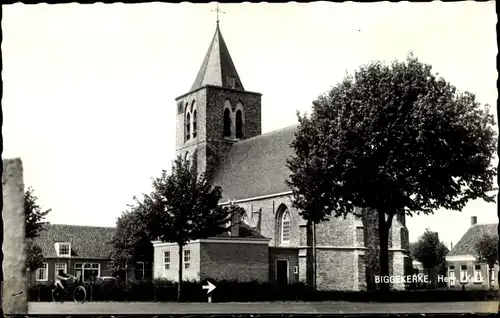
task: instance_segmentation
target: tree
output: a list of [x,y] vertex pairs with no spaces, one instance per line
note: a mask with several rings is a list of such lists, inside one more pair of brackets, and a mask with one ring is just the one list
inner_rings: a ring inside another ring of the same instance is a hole
[[485,232],[479,239],[476,243],[474,247],[477,254],[476,258],[479,262],[483,262],[488,264],[488,284],[491,289],[491,276],[490,274],[496,263],[498,259],[498,234],[491,235]]
[[438,232],[432,232],[427,228],[424,233],[419,238],[415,244],[411,248],[412,257],[421,263],[422,263],[423,267],[428,269],[428,275],[431,280],[431,283],[435,281],[432,278],[431,273],[432,269],[437,269],[441,273],[446,263],[446,256],[449,251],[445,244],[439,240]]
[[[295,154],[287,161],[291,174],[288,183],[293,191],[293,204],[307,221],[322,222],[332,216],[339,217],[354,213],[354,206],[376,215],[380,248],[380,274],[386,277],[389,273],[388,248],[388,236],[393,217],[398,214],[429,214],[439,208],[461,210],[468,201],[481,198],[487,202],[494,202],[494,197],[491,193],[496,169],[492,165],[492,159],[496,149],[496,141],[493,116],[488,112],[488,106],[482,107],[471,93],[458,93],[451,84],[431,73],[431,66],[422,63],[410,53],[405,62],[394,61],[390,66],[377,61],[365,65],[313,102],[311,116],[298,114],[299,125],[292,145]],[[389,290],[389,284],[381,284],[383,291]]]
[[24,202],[24,206],[25,214],[26,226],[25,230],[26,238],[33,238],[38,237],[40,231],[42,231],[44,226],[47,222],[42,222],[51,210],[50,209],[43,211],[41,207],[37,203],[38,198],[34,195],[34,191],[32,187],[27,187],[29,188],[25,191]]
[[231,220],[230,209],[221,207],[217,205],[222,195],[221,187],[213,187],[205,175],[198,175],[196,165],[184,160],[179,156],[175,161],[170,175],[164,170],[159,178],[153,179],[153,192],[149,195],[145,195],[141,205],[148,214],[151,235],[163,242],[177,242],[179,257],[178,288],[178,301],[181,298],[183,247],[188,241],[214,236],[229,230],[228,224]]
[[153,260],[154,250],[151,242],[152,238],[150,235],[148,226],[147,211],[144,210],[144,206],[137,202],[135,197],[136,205],[129,205],[129,210],[125,212],[118,218],[116,230],[111,243],[113,247],[111,258],[115,268],[120,267],[126,267],[131,262],[143,262],[152,263]]
[[48,223],[43,221],[51,210],[52,209],[44,210],[37,204],[38,198],[34,195],[34,191],[32,187],[28,187],[24,195],[25,230],[26,252],[25,268],[31,271],[34,271],[42,266],[43,262],[43,256],[41,248],[35,243],[34,239],[39,236],[40,232],[44,229],[44,225]]

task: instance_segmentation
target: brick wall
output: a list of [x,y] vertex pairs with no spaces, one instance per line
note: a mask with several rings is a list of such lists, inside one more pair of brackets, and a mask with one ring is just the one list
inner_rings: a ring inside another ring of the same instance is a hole
[[67,274],[75,276],[75,264],[94,263],[100,264],[99,277],[111,276],[114,270],[111,265],[110,260],[99,260],[81,259],[77,259],[73,258],[69,259],[64,258],[62,259],[47,259],[46,261],[48,268],[48,277],[47,281],[37,281],[36,276],[36,271],[30,273],[28,280],[30,285],[37,283],[45,283],[52,284],[55,279],[56,272],[55,268],[56,264],[66,264],[67,271],[66,272]]
[[[178,281],[179,256],[178,253],[179,250],[177,244],[169,243],[153,243],[154,251],[154,261],[153,278],[162,278],[174,281]],[[186,244],[183,248],[183,250],[190,250],[190,261],[189,268],[183,268],[183,280],[200,280],[200,245],[197,241]],[[164,261],[164,251],[170,251],[170,261],[169,268],[165,270]],[[183,261],[183,265],[184,267],[184,259]]]
[[[199,172],[206,172],[210,179],[224,159],[233,144],[236,140],[232,138],[225,138],[223,135],[223,120],[224,106],[227,100],[234,106],[238,103],[243,104],[243,120],[244,124],[243,131],[244,132],[243,139],[250,138],[261,134],[261,95],[257,93],[247,92],[210,86],[197,90],[177,99],[175,103],[183,105],[181,107],[177,106],[176,143],[177,155],[184,156],[187,151],[190,155],[196,151],[198,155],[197,163]],[[197,116],[197,137],[185,141],[185,132],[186,116],[185,111],[187,105],[190,110],[192,104],[196,104]],[[178,112],[182,109],[182,113]]]
[[300,267],[298,253],[298,248],[274,248],[270,247],[269,250],[269,279],[272,281],[276,281],[276,260],[288,260],[288,270],[289,284],[291,284],[299,282],[299,272],[295,273],[294,269]]
[[299,227],[300,224],[304,224],[304,221],[298,213],[298,211],[292,207],[291,199],[289,195],[285,195],[277,197],[238,203],[239,206],[245,209],[247,215],[247,219],[250,226],[255,227],[258,225],[259,217],[258,213],[262,213],[261,217],[260,232],[261,234],[270,239],[270,246],[279,246],[280,244],[278,238],[278,209],[282,204],[287,207],[290,213],[291,230],[291,237],[290,242],[287,247],[298,247],[300,242]]
[[356,251],[345,249],[345,250],[321,248],[317,248],[316,252],[317,256],[317,276],[316,281],[318,290],[357,290],[358,286],[357,285],[358,260]]
[[255,280],[265,282],[269,280],[269,248],[267,244],[257,243],[231,243],[231,238],[227,241],[218,243],[216,242],[202,242],[200,249],[200,258],[201,262],[200,275],[203,279],[209,278],[217,280],[226,280],[249,281]]
[[367,290],[367,284],[366,269],[365,256],[359,253],[358,258],[358,290],[362,291]]

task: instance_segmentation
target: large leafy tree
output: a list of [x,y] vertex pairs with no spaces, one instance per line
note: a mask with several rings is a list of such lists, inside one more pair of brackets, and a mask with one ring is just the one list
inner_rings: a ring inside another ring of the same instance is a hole
[[42,231],[45,224],[44,220],[46,216],[50,213],[51,209],[43,210],[40,205],[37,204],[38,198],[34,195],[34,191],[32,187],[27,187],[29,188],[25,191],[24,200],[24,205],[26,225],[25,230],[26,238],[33,238],[38,237],[40,231]]
[[438,232],[433,232],[428,229],[426,229],[424,233],[419,237],[416,243],[412,245],[411,252],[411,257],[422,263],[423,267],[427,269],[429,277],[432,284],[434,281],[431,275],[431,271],[434,269],[438,269],[441,274],[443,269],[446,265],[446,256],[449,251],[445,244],[439,240]]
[[[303,217],[316,223],[326,220],[330,216],[340,217],[353,213],[355,205],[377,216],[380,250],[380,274],[386,277],[389,273],[388,248],[388,234],[394,216],[398,214],[412,215],[421,213],[428,214],[440,208],[461,210],[469,200],[480,199],[493,203],[493,179],[497,169],[492,166],[492,160],[496,147],[493,116],[488,112],[488,106],[483,108],[472,93],[460,93],[449,83],[431,72],[431,66],[424,64],[410,54],[405,61],[395,61],[390,66],[377,61],[365,65],[313,102],[313,108],[310,116],[298,114],[299,126],[292,146],[296,154],[287,162],[291,172],[289,183],[293,191],[293,205],[300,210]],[[389,284],[381,284],[382,291],[388,290]]]
[[476,243],[474,247],[477,255],[476,256],[479,262],[487,263],[489,268],[488,273],[488,283],[491,288],[491,272],[498,260],[498,243],[499,241],[498,234],[491,235],[485,232],[479,239]]
[[48,223],[44,221],[51,209],[45,210],[37,203],[38,199],[34,194],[34,190],[32,187],[28,187],[24,194],[25,229],[26,247],[26,258],[25,265],[27,270],[34,271],[42,266],[43,262],[43,257],[41,248],[36,243],[34,239],[39,236],[40,232],[44,230],[44,225]]
[[153,192],[149,195],[145,195],[141,206],[148,213],[151,237],[157,238],[163,242],[177,242],[179,255],[178,288],[178,300],[181,298],[183,248],[188,241],[214,236],[229,230],[232,216],[229,208],[223,208],[218,205],[222,195],[221,187],[213,187],[205,175],[198,175],[196,166],[178,156],[174,163],[170,174],[163,170],[161,176],[153,180]]
[[151,263],[153,260],[153,255],[154,253],[148,226],[147,211],[144,210],[144,206],[138,202],[135,197],[136,204],[129,206],[129,210],[123,213],[118,219],[115,233],[111,242],[113,246],[113,251],[111,257],[114,264],[120,267],[125,267],[131,262],[144,262]]

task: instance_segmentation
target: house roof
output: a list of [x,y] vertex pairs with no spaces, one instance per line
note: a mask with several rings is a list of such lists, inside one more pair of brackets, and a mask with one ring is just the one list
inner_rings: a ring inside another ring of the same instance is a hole
[[481,238],[483,234],[495,235],[498,231],[498,224],[478,224],[471,226],[468,230],[446,256],[465,255],[475,255],[475,245]]
[[223,192],[221,202],[226,202],[229,200],[237,200],[284,192],[292,190],[284,183],[291,173],[286,164],[286,160],[292,156],[294,152],[290,145],[295,138],[294,134],[298,125],[293,125],[285,128],[244,140],[234,144],[213,179],[213,184],[222,187]]
[[90,259],[109,259],[112,248],[111,241],[115,232],[115,228],[111,227],[102,227],[84,226],[57,224],[49,224],[45,226],[45,230],[41,231],[39,237],[35,238],[35,242],[39,245],[45,258],[56,258],[55,243],[71,243],[71,257]]
[[[206,85],[212,85],[220,87],[244,90],[244,89],[231,57],[228,49],[220,31],[219,25],[217,22],[216,30],[199,71],[190,91],[198,89]],[[228,78],[230,77],[234,78],[234,85],[230,84]]]

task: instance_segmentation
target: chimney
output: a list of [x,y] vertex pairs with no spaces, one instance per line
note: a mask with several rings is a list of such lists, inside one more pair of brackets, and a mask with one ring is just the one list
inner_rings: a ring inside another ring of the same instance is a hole
[[472,216],[471,219],[471,226],[473,226],[477,224],[477,216]]
[[241,220],[239,215],[234,215],[232,216],[231,225],[230,236],[234,237],[238,237],[239,235],[239,224]]
[[453,249],[453,242],[450,242],[450,250]]

